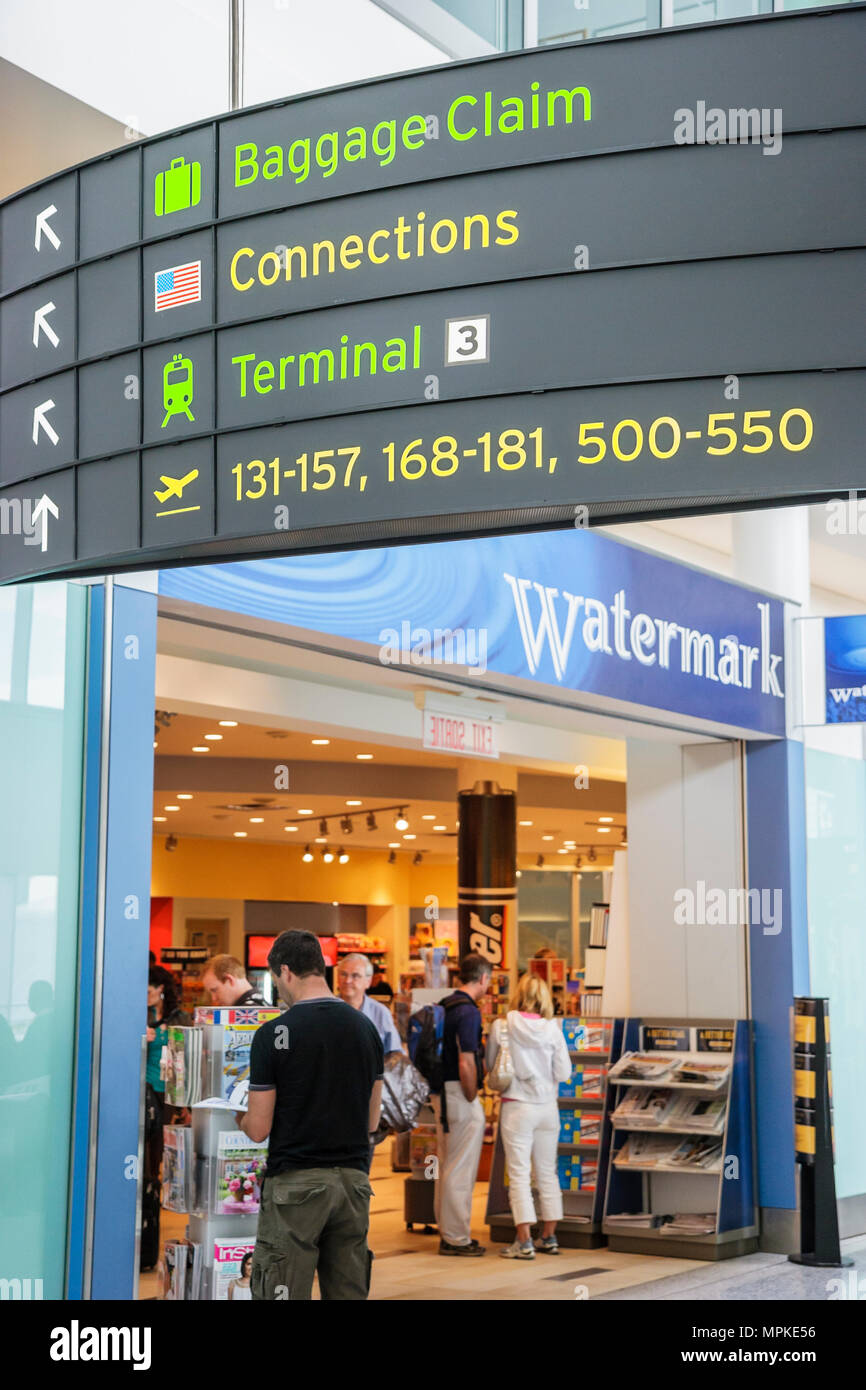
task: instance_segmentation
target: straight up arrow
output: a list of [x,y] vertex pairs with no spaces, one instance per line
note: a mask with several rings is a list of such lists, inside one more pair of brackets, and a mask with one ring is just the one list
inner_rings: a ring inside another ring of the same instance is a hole
[[59,516],[59,507],[44,493],[32,510],[31,523],[41,522],[41,549],[44,553],[47,548],[47,519],[49,511],[57,520]]
[[36,251],[41,251],[41,242],[43,233],[50,241],[56,250],[60,248],[61,240],[50,225],[48,219],[58,212],[55,205],[51,204],[36,215],[34,243]]
[[44,332],[55,348],[59,345],[59,338],[47,320],[46,315],[56,309],[56,305],[50,301],[34,311],[33,336],[33,343],[34,347],[38,346],[38,340],[40,329]]
[[49,399],[34,407],[32,439],[34,444],[38,444],[38,432],[41,425],[55,447],[59,441],[59,436],[45,416],[47,412],[55,407],[55,402]]

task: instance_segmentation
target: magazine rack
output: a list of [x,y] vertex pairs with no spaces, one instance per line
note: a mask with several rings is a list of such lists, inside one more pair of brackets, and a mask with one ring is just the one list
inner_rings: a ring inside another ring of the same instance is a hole
[[[720,1086],[701,1086],[664,1078],[642,1080],[611,1078],[609,1108],[612,1124],[608,1160],[607,1193],[602,1228],[611,1250],[634,1253],[650,1253],[679,1258],[714,1260],[750,1253],[757,1249],[751,1094],[751,1024],[743,1020],[629,1019],[625,1020],[620,1068],[628,1052],[677,1058],[677,1064],[728,1064],[728,1074]],[[717,1099],[723,1102],[723,1127],[714,1135],[722,1149],[717,1165],[709,1169],[693,1165],[666,1162],[617,1166],[617,1160],[629,1138],[636,1133],[670,1136],[673,1142],[708,1133],[675,1118],[659,1125],[631,1127],[627,1118],[613,1116],[629,1088],[649,1088],[672,1097],[691,1094],[704,1100]],[[706,1233],[665,1231],[662,1219],[702,1214],[713,1215],[715,1230]],[[652,1224],[623,1227],[610,1218],[629,1214],[644,1215]]]
[[[560,1085],[558,1102],[561,1122],[558,1162],[565,1217],[557,1224],[557,1236],[561,1247],[594,1248],[603,1245],[602,1218],[611,1133],[608,1109],[607,1071],[620,1052],[624,1021],[596,1017],[567,1017],[560,1019],[574,1067],[571,1079]],[[515,1229],[510,1211],[504,1148],[497,1128],[486,1215],[492,1241],[511,1242],[515,1237]],[[590,1137],[581,1138],[581,1126],[585,1125]]]

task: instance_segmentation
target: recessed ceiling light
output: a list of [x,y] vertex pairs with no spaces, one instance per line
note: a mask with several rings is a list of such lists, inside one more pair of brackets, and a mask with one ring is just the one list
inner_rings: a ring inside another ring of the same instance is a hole
[[177,800],[189,800],[193,799],[192,794],[177,794]]
[[546,834],[541,837],[543,841],[552,841],[555,837],[551,834]]
[[315,843],[319,844],[323,844],[327,843],[327,836],[317,836],[315,839]]
[[193,746],[192,751],[195,753],[209,753],[210,749],[206,746]]
[[314,746],[326,746],[330,744],[330,740],[326,738],[315,738],[311,740],[311,741]]
[[176,812],[180,810],[180,807],[176,805],[164,805],[164,810],[171,812]]
[[233,833],[235,838],[244,838],[247,836],[247,832],[237,831]]
[[339,906],[339,901],[337,900],[332,900],[332,906],[337,907]]
[[403,840],[413,840],[417,838],[414,833],[407,833],[403,835]]
[[520,820],[519,825],[523,827],[530,827],[533,825],[533,821],[529,820]]
[[293,825],[288,825],[284,827],[285,831],[290,832],[297,832],[299,826]]
[[348,806],[356,806],[358,807],[362,805],[362,800],[354,799],[347,799],[345,804]]
[[611,833],[610,827],[606,826],[598,826],[598,833]]
[[311,808],[299,808],[298,814],[302,816],[311,815],[315,814]]
[[220,720],[218,722],[220,727],[237,727],[238,725],[237,721],[229,720]]
[[561,848],[557,850],[558,855],[559,854],[565,854],[569,852],[566,848]]
[[613,817],[609,816],[599,816],[599,822],[602,823],[609,823],[609,824],[613,822]]
[[156,749],[158,748],[158,743],[155,739],[153,742],[153,748]]
[[436,819],[435,814],[424,814],[420,819],[427,821],[433,821]]
[[168,818],[164,816],[154,816],[153,819],[156,822],[165,822]]
[[389,842],[388,849],[396,849],[401,847],[399,842]]
[[210,741],[220,741],[224,738],[222,734],[209,733],[204,736],[205,740]]
[[250,817],[250,823],[264,823],[264,817]]
[[358,760],[372,760],[374,756],[372,753],[360,753],[355,755]]
[[446,831],[447,827],[443,824],[437,824],[433,826],[434,831]]

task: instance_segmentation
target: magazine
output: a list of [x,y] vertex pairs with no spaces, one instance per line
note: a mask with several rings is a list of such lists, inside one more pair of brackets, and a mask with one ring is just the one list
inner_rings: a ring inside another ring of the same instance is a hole
[[192,1166],[192,1130],[189,1126],[168,1125],[163,1129],[164,1139],[161,1204],[165,1209],[184,1214],[190,1210],[190,1177]]
[[[255,1248],[255,1241],[247,1239],[215,1238],[214,1242],[211,1296],[213,1300],[223,1301],[230,1300],[236,1291],[233,1287],[240,1277],[242,1262],[247,1254],[252,1254]],[[245,1294],[243,1288],[238,1292]]]
[[629,1135],[621,1149],[614,1156],[614,1165],[623,1167],[634,1166],[645,1167],[669,1164],[679,1146],[677,1140],[665,1136],[638,1133]]
[[162,1281],[163,1299],[168,1300],[182,1300],[185,1295],[185,1276],[187,1260],[187,1247],[183,1241],[168,1241],[164,1248],[162,1267]]
[[725,1063],[718,1058],[711,1061],[700,1061],[684,1060],[678,1065],[670,1078],[672,1082],[716,1089],[724,1084],[730,1073],[730,1062]]
[[663,1124],[674,1107],[675,1097],[668,1091],[631,1087],[627,1092],[613,1114],[612,1118],[615,1127],[640,1128],[658,1128]]
[[668,1073],[676,1064],[678,1059],[674,1056],[651,1053],[637,1053],[627,1052],[610,1070],[610,1079],[619,1082],[632,1080],[644,1082],[651,1081],[660,1081],[664,1078],[669,1080]]
[[721,1166],[722,1154],[722,1143],[710,1135],[701,1135],[684,1140],[679,1144],[670,1159],[665,1161],[679,1167],[696,1167],[716,1172]]
[[669,1233],[680,1233],[688,1235],[714,1234],[716,1230],[716,1218],[714,1213],[701,1214],[685,1213],[678,1213],[674,1216],[663,1218],[662,1231]]
[[726,1098],[701,1098],[680,1093],[676,1096],[674,1104],[666,1120],[667,1127],[672,1128],[679,1126],[690,1130],[697,1129],[720,1135],[724,1126],[726,1111]]
[[254,1143],[242,1132],[236,1129],[219,1133],[216,1169],[216,1187],[213,1210],[217,1215],[256,1214],[260,1211],[262,1181],[266,1167],[268,1146]]

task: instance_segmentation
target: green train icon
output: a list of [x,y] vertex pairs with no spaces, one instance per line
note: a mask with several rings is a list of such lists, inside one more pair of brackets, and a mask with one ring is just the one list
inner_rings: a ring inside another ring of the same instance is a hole
[[190,421],[196,422],[192,410],[194,369],[192,361],[178,353],[164,365],[163,378],[163,404],[165,415],[161,428],[165,428],[170,418],[175,415],[185,415]]

